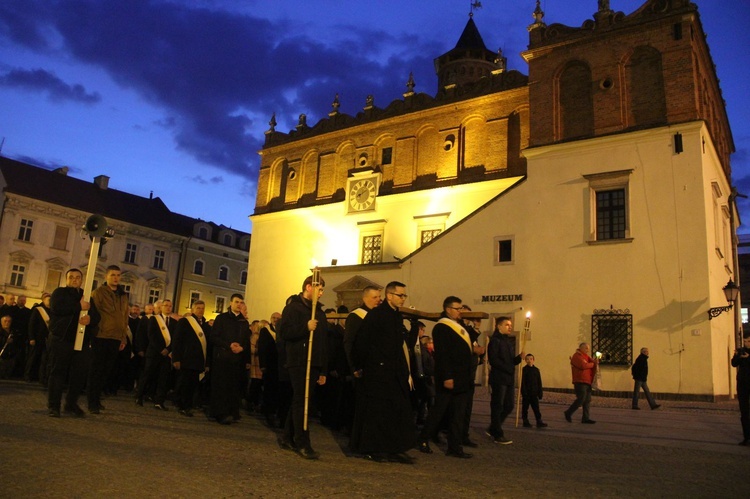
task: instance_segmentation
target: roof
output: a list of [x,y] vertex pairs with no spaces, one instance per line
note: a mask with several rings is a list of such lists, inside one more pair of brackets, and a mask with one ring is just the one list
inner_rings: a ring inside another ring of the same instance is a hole
[[0,156],[0,172],[5,181],[5,192],[10,193],[93,214],[98,214],[112,219],[179,235],[188,236],[192,234],[192,227],[196,220],[185,216],[172,213],[160,198],[146,198],[108,187],[102,188],[94,182],[87,182],[67,175],[67,168],[49,170]]
[[470,17],[454,49],[476,49],[487,50],[480,33],[475,23]]

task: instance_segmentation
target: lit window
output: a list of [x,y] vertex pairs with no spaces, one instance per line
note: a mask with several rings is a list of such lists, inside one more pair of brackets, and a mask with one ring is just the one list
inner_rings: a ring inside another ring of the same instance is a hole
[[362,241],[362,255],[361,264],[367,264],[382,262],[382,234],[363,236]]
[[633,316],[626,310],[604,309],[602,310],[595,310],[592,316],[592,339],[591,346],[593,352],[601,352],[602,356],[600,361],[602,365],[630,366],[633,362],[633,351],[632,347],[633,333]]
[[222,313],[226,310],[224,310],[225,304],[225,297],[221,296],[217,296],[216,299],[216,304],[215,313]]
[[420,245],[422,246],[428,243],[438,236],[442,231],[441,229],[430,229],[428,230],[422,230],[420,234]]

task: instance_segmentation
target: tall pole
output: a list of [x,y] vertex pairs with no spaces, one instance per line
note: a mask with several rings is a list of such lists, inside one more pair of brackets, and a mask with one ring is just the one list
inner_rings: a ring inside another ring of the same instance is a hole
[[[92,236],[92,241],[85,281],[83,289],[83,298],[89,301],[92,290],[94,278],[95,276],[99,250],[101,245],[101,236]],[[73,350],[82,351],[86,326],[79,322]],[[79,319],[87,315],[89,311],[83,310],[80,313]]]
[[[522,378],[523,358],[518,366],[518,386],[516,408],[516,416],[515,427],[517,428],[519,423],[519,419],[521,400]],[[524,354],[526,338],[530,328],[530,323],[531,311],[527,312],[524,327],[522,332],[521,345],[520,351]]]
[[[310,376],[314,334],[314,329],[309,331],[308,352],[306,368],[305,394],[304,405],[303,428],[304,432],[308,430],[308,413],[310,389]],[[316,266],[312,271],[312,315],[311,320],[315,320],[316,316],[316,311],[318,299],[318,291],[320,287],[320,269]]]

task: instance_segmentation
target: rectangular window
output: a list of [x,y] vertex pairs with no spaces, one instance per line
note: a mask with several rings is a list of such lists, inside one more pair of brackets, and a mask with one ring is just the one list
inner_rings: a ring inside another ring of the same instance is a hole
[[135,243],[126,243],[126,248],[124,260],[125,263],[136,264],[137,246]]
[[201,299],[201,293],[198,291],[191,291],[190,296],[190,308],[192,308],[193,304],[197,301]]
[[427,230],[422,230],[420,233],[420,247],[428,243],[438,236],[442,231],[441,229],[429,229]]
[[382,262],[382,234],[377,235],[363,236],[362,241],[362,255],[361,264],[367,264]]
[[28,242],[30,242],[33,225],[33,221],[26,219],[21,219],[18,235],[18,240]]
[[215,313],[222,313],[226,310],[224,310],[225,306],[225,297],[221,296],[217,296],[216,299],[216,306]]
[[629,366],[633,364],[633,351],[632,347],[633,333],[633,316],[625,311],[610,309],[596,310],[592,316],[592,357],[597,351],[602,353],[600,364],[604,365]]
[[11,270],[10,280],[9,285],[17,287],[22,287],[23,285],[25,274],[25,266],[20,264],[13,264]]
[[156,269],[163,269],[164,267],[166,252],[163,250],[155,250],[154,253],[154,259],[153,268]]
[[382,149],[382,152],[381,165],[390,165],[392,162],[392,147],[387,147]]
[[60,226],[56,226],[56,228],[52,248],[57,249],[64,250],[67,248],[67,244],[69,232],[69,228],[64,226]]
[[626,228],[625,195],[625,188],[605,191],[597,191],[596,196],[596,240],[602,240],[621,239],[625,238]]
[[129,295],[131,291],[131,286],[130,284],[126,284],[120,283],[120,284],[122,287],[123,291]]
[[153,303],[160,300],[160,289],[154,288],[150,288],[149,290],[148,299],[148,303]]
[[514,236],[498,236],[494,237],[494,265],[506,265],[514,263]]

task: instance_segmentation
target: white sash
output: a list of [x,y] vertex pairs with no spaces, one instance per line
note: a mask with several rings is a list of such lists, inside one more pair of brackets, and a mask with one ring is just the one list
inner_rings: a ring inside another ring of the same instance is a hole
[[165,347],[168,347],[171,343],[171,336],[167,326],[162,316],[160,315],[155,315],[158,324],[165,342]]
[[207,356],[207,350],[206,339],[203,331],[201,327],[197,321],[193,316],[188,316],[187,319],[199,340],[201,344],[203,352],[204,360],[204,364]]
[[406,360],[409,373],[408,381],[410,388],[410,390],[414,390],[414,386],[412,376],[411,377],[410,357],[406,341],[402,341],[402,346],[404,354]]
[[473,353],[473,349],[471,341],[469,335],[466,331],[462,326],[456,322],[448,318],[444,317],[437,322],[448,326],[462,338],[466,343],[472,353]]
[[44,321],[49,330],[49,326],[50,318],[44,307],[40,306],[36,307],[36,308]]
[[129,326],[130,325],[126,326],[126,334],[130,343],[131,347],[131,351],[130,358],[132,359],[135,355],[132,350],[133,342],[133,337],[132,332]]

